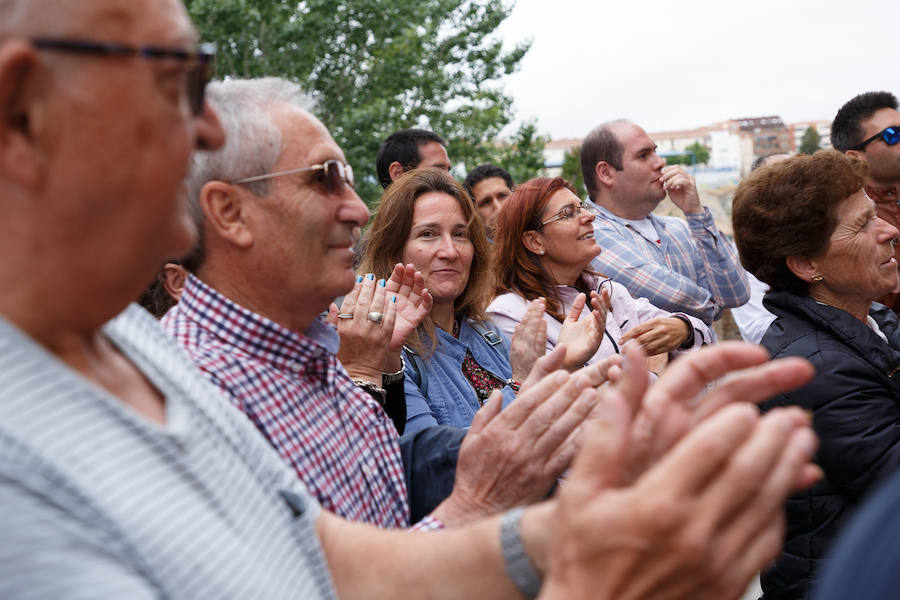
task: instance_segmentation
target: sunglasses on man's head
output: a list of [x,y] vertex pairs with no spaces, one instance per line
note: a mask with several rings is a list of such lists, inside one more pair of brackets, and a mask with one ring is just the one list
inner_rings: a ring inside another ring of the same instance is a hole
[[871,142],[881,137],[888,146],[896,145],[900,140],[900,126],[891,126],[886,128],[867,139],[852,147],[851,150],[862,150]]
[[195,50],[149,46],[136,47],[114,43],[91,42],[80,40],[48,38],[34,38],[30,41],[35,47],[46,50],[110,57],[124,57],[135,56],[149,60],[177,60],[183,64],[186,75],[186,93],[192,113],[197,116],[203,111],[206,86],[210,80],[215,58],[215,44],[202,44]]
[[235,180],[229,183],[236,184],[243,184],[270,179],[276,177],[310,171],[320,171],[319,175],[326,186],[329,196],[343,192],[344,184],[354,190],[355,183],[352,166],[332,159],[320,164],[259,175]]

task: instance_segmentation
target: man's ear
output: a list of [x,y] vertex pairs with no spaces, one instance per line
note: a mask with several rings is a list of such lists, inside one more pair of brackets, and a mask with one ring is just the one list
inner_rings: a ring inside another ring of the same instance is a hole
[[389,165],[388,170],[389,175],[392,181],[396,181],[398,178],[404,174],[405,170],[402,164],[397,161],[394,161]]
[[39,69],[39,62],[33,47],[23,41],[14,40],[0,44],[0,171],[7,178],[17,182],[25,187],[35,187],[39,181],[42,161],[35,145],[35,141],[33,117],[35,109],[35,83]]
[[608,187],[612,186],[615,180],[615,169],[610,164],[605,161],[599,161],[594,168],[596,181]]
[[543,241],[539,232],[533,230],[529,230],[522,233],[522,242],[526,249],[535,254],[540,255],[544,255]]
[[246,212],[247,206],[242,197],[242,193],[236,186],[220,181],[209,181],[201,188],[199,200],[200,207],[204,216],[204,225],[207,231],[213,233],[227,242],[242,248],[250,247],[253,242],[253,235],[249,226]]
[[868,163],[868,161],[864,151],[856,150],[845,150],[845,155],[853,157]]
[[791,272],[800,279],[808,283],[812,283],[815,276],[819,275],[818,268],[818,261],[804,257],[792,256],[787,256],[785,260],[786,265]]
[[186,278],[186,270],[181,265],[174,263],[166,263],[163,268],[164,274],[163,281],[163,285],[168,294],[177,302],[180,300],[180,296],[182,292]]

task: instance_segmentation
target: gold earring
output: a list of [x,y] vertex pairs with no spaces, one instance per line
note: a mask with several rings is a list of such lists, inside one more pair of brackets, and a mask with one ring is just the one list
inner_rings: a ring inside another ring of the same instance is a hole
[[816,274],[811,277],[812,282],[819,282],[823,281],[824,277],[820,274]]

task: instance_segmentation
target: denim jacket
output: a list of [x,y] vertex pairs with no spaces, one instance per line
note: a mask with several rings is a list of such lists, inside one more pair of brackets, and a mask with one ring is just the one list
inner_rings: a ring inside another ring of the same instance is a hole
[[[468,319],[461,319],[458,339],[436,327],[437,345],[435,353],[423,361],[427,386],[422,385],[413,360],[407,353],[405,380],[405,390],[407,406],[406,435],[434,425],[448,425],[465,428],[470,426],[476,412],[481,406],[474,389],[461,370],[467,348],[480,366],[504,381],[511,381],[511,371],[508,341],[500,335],[500,343],[493,347],[471,324]],[[514,398],[514,390],[507,384],[502,390],[504,407]],[[488,330],[499,331],[488,322]],[[426,388],[427,396],[423,392],[422,387]]]

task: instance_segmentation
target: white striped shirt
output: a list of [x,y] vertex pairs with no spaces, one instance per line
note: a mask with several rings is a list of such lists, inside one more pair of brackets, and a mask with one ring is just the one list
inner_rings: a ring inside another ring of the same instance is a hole
[[332,582],[312,524],[321,509],[250,422],[195,370],[187,356],[167,337],[148,313],[133,305],[104,328],[105,333],[166,397],[166,425],[154,424],[72,370],[0,317],[0,596],[4,598],[335,598]]

